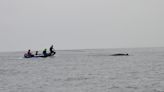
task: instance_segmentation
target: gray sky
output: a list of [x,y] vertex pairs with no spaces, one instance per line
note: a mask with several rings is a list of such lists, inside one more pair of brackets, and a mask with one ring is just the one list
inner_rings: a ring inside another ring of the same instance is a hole
[[164,46],[164,0],[0,0],[0,43],[1,41],[0,51],[11,51],[26,50],[30,48],[33,50],[42,49],[48,47],[52,44],[55,44],[55,49],[75,49],[98,48],[115,48],[138,47],[149,47]]

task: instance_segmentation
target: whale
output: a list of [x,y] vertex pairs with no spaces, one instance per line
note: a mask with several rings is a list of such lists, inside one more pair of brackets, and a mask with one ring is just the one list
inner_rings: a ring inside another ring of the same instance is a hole
[[124,54],[126,53],[115,53],[117,54],[113,54],[109,56],[129,56],[129,54],[128,53]]

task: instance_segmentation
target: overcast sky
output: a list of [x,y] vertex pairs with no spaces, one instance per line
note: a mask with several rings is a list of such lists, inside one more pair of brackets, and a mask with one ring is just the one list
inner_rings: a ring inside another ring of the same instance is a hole
[[26,50],[30,48],[33,50],[39,50],[54,44],[56,49],[81,49],[104,48],[118,48],[141,47],[164,47],[164,0],[0,0],[0,51],[19,51]]

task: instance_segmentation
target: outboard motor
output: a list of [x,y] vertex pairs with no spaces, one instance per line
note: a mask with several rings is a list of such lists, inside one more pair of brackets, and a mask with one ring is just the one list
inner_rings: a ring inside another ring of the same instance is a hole
[[26,52],[24,55],[24,58],[31,58],[32,56],[27,54]]
[[24,58],[29,58],[29,56],[26,52],[24,55]]

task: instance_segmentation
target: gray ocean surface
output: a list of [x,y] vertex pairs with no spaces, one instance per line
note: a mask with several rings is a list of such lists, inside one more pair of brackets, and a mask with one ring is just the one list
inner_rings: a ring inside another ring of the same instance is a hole
[[[127,49],[105,49],[83,50],[65,50],[57,51],[56,56],[47,58],[38,58],[24,59],[23,56],[24,53],[22,52],[0,53],[0,92],[164,92],[164,48],[131,48]],[[131,56],[109,56],[115,53],[129,53]]]

